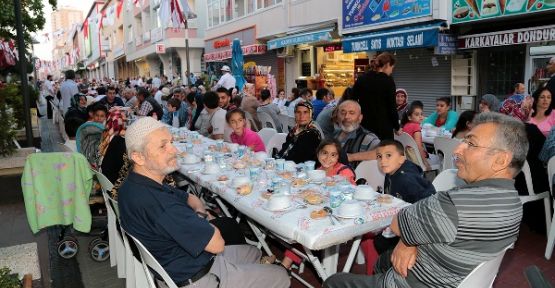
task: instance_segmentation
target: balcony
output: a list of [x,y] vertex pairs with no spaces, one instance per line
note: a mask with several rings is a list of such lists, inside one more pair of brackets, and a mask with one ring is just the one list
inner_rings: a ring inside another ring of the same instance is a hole
[[141,45],[142,43],[142,37],[138,37],[136,38],[135,39],[135,47],[137,47]]
[[164,39],[164,34],[165,36],[164,29],[160,27],[151,30],[151,42],[154,43],[158,42]]

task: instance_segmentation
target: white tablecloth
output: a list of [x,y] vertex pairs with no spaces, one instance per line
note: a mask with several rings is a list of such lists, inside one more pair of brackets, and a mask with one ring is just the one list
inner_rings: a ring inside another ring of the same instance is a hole
[[[321,205],[310,205],[306,208],[293,209],[283,212],[271,212],[265,209],[266,200],[260,196],[266,190],[266,186],[260,183],[255,183],[253,192],[246,196],[238,195],[234,189],[230,187],[229,183],[217,181],[219,175],[206,175],[201,172],[204,166],[203,162],[191,165],[182,165],[179,171],[199,184],[217,194],[242,213],[290,243],[296,242],[312,250],[318,250],[349,241],[355,237],[370,232],[378,232],[389,225],[393,217],[401,208],[410,204],[394,197],[392,204],[380,204],[373,202],[363,203],[364,213],[361,217],[365,220],[363,224],[356,224],[354,219],[343,219],[336,225],[331,225],[328,217],[316,220],[310,217],[310,212],[330,204],[326,200]],[[209,144],[213,144],[212,140],[203,138],[203,145],[195,145],[194,152],[199,155],[206,150]],[[232,180],[239,172],[233,168],[223,172]],[[274,171],[264,171],[268,180],[275,176]],[[291,195],[295,202],[302,202],[299,196]],[[184,150],[184,144],[176,144],[179,150]],[[325,192],[322,192],[326,199]]]

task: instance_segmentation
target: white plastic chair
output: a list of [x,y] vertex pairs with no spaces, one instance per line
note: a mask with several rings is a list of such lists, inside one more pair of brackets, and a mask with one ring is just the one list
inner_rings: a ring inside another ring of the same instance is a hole
[[[423,170],[424,171],[429,171],[424,163],[424,161],[421,156],[418,146],[415,141],[410,135],[405,132],[402,132],[401,135],[394,134],[394,139],[402,143],[405,149],[405,154],[408,148],[408,147],[412,147],[415,153],[414,154],[417,159],[417,163],[414,163],[420,166]],[[439,165],[431,165],[431,170],[439,170]]]
[[443,157],[442,170],[455,168],[453,162],[453,152],[456,147],[460,144],[460,141],[456,139],[445,137],[434,137],[434,146],[437,156],[440,152],[445,156]]
[[543,198],[544,203],[546,226],[546,232],[549,236],[550,232],[551,222],[551,209],[550,192],[546,191],[539,193],[535,193],[533,185],[530,167],[526,160],[522,168],[522,171],[524,174],[526,185],[529,195],[524,196],[520,196],[520,201],[521,199],[522,204],[533,201],[542,200]]
[[259,128],[256,122],[250,113],[245,111],[245,116],[248,121],[250,124],[251,129],[254,131],[258,131],[261,129]]
[[268,128],[272,128],[277,130],[278,124],[281,125],[281,123],[275,123],[273,120],[273,119],[268,113],[257,111],[257,116],[262,126],[261,129]]
[[267,154],[271,157],[272,156],[272,152],[274,148],[280,150],[283,144],[284,143],[285,143],[287,135],[286,133],[275,133],[277,134],[273,135],[271,139],[269,141],[267,146],[266,144],[266,150]]
[[379,169],[377,160],[368,160],[360,162],[355,171],[355,175],[357,180],[361,178],[366,179],[368,185],[369,185],[376,191],[378,190],[378,186],[381,186],[383,188],[385,178],[385,174],[382,173]]
[[[554,215],[551,222],[551,227],[548,231],[548,239],[546,247],[545,256],[546,260],[550,260],[552,255],[555,243],[555,215]],[[555,191],[553,191],[553,178],[555,175],[555,155],[549,159],[547,167],[548,176],[549,184],[549,188],[551,192],[552,198],[555,194]],[[555,208],[555,197],[553,201],[553,205]]]
[[502,251],[496,257],[491,260],[484,262],[480,264],[459,284],[458,288],[488,288],[492,287],[494,281],[497,275],[503,258],[507,250],[513,247],[512,243]]
[[286,114],[280,114],[279,116],[283,129],[284,132],[288,131],[293,127],[295,126],[295,121],[294,117],[292,117]]
[[[120,226],[125,246],[126,258],[126,275],[128,276],[126,280],[126,288],[147,287],[156,287],[150,273],[145,272],[140,254],[134,242],[129,237],[125,230]],[[136,251],[134,255],[133,250]]]
[[117,229],[117,222],[118,216],[113,208],[113,200],[108,193],[113,189],[113,184],[100,172],[92,170],[100,184],[107,211],[108,223],[108,239],[110,250],[110,263],[112,267],[117,265],[117,273],[119,278],[126,278],[125,261],[125,250],[123,240]]
[[322,129],[318,123],[314,121],[314,123],[313,121],[315,127],[316,127],[320,134],[321,139],[324,139],[325,137]]
[[258,130],[258,135],[260,136],[263,141],[265,146],[267,146],[271,138],[277,133],[276,129],[270,128],[264,128],[259,131]]
[[432,183],[436,191],[446,191],[456,187],[459,187],[465,184],[465,182],[457,176],[457,169],[448,169],[444,170],[436,176]]
[[149,268],[157,272],[161,276],[168,288],[177,288],[177,286],[165,270],[140,241],[131,235],[127,233],[125,234],[133,240],[138,249],[141,256],[143,267],[145,271],[149,284],[151,288],[155,288],[157,287],[154,282],[154,278],[150,272]]

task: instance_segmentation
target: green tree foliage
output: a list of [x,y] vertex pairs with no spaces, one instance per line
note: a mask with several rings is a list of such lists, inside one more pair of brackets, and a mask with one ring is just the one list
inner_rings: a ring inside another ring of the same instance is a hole
[[[31,42],[31,33],[40,31],[45,26],[44,6],[41,0],[20,0],[22,9],[22,19],[25,42],[28,46]],[[0,7],[0,38],[9,39],[16,39],[16,30],[15,23],[16,25],[13,0],[2,0]],[[48,0],[49,4],[55,9],[58,0]]]

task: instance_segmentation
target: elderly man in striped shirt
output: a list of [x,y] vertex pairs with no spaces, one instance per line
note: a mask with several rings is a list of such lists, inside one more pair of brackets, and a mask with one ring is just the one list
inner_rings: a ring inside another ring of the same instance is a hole
[[497,113],[482,113],[475,118],[472,129],[454,152],[459,177],[466,181],[466,185],[438,193],[401,210],[391,223],[391,230],[402,239],[392,251],[382,254],[376,265],[377,274],[372,276],[356,275],[343,273],[334,275],[326,280],[323,287],[457,287],[471,271],[481,263],[492,259],[516,241],[522,216],[522,206],[512,178],[520,171],[525,161],[528,149],[528,143],[523,123],[511,117]]

